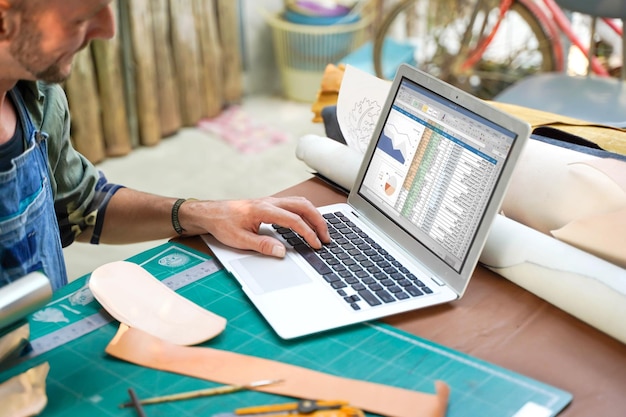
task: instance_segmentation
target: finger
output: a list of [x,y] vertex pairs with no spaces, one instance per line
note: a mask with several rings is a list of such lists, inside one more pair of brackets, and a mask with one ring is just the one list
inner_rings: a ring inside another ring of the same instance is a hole
[[[277,223],[284,227],[291,229],[299,235],[312,247],[316,249],[319,249],[323,246],[319,235],[316,229],[312,228],[311,225],[298,215],[290,212],[281,213],[281,221]],[[328,233],[327,228],[325,233]]]
[[283,220],[279,223],[282,226],[290,228],[299,234],[311,245],[316,248],[320,248],[321,244],[320,240],[326,243],[330,243],[330,237],[327,225],[325,220],[314,205],[307,200],[301,197],[291,197],[282,199],[274,203],[279,207],[287,211],[282,213]]

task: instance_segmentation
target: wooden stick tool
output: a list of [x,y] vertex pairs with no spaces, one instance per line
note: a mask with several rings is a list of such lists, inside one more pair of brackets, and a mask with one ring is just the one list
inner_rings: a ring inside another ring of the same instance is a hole
[[283,381],[279,379],[275,380],[262,380],[243,385],[227,385],[205,389],[198,390],[162,396],[153,397],[136,401],[124,403],[120,405],[120,408],[126,408],[136,406],[136,404],[145,405],[156,404],[168,402],[184,400],[202,397],[218,395],[230,393],[252,388],[274,384],[281,382]]

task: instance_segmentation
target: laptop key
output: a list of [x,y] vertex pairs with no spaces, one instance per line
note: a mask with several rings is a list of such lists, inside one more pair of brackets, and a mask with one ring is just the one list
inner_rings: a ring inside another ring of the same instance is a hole
[[352,277],[353,275],[349,270],[345,269],[344,270],[338,271],[337,271],[339,275],[343,278],[345,278]]
[[321,259],[313,249],[308,246],[304,244],[299,244],[293,247],[319,274],[324,275],[332,272],[331,268]]
[[422,291],[420,291],[417,287],[413,286],[408,286],[403,289],[411,295],[415,297],[423,295]]
[[369,276],[368,272],[367,272],[363,270],[359,271],[356,271],[355,274],[358,278],[365,278],[369,277]]
[[358,295],[367,302],[370,306],[375,306],[380,305],[383,303],[375,296],[370,291],[363,289],[365,290],[358,291]]
[[341,279],[340,277],[333,273],[328,273],[330,274],[324,274],[323,277],[328,283],[331,283],[336,281],[340,281]]
[[287,239],[287,243],[291,245],[291,246],[295,246],[295,245],[304,243],[304,241],[299,237],[294,237]]
[[352,276],[345,278],[345,280],[346,283],[351,285],[355,284],[360,283],[360,281],[357,277]]
[[335,289],[347,288],[347,284],[342,281],[335,281],[331,283],[330,282],[331,287]]
[[396,301],[396,300],[390,293],[385,290],[379,290],[381,291],[377,291],[376,294],[383,302],[388,303]]
[[409,295],[404,292],[397,292],[399,293],[394,293],[394,294],[398,300],[402,300],[410,298]]
[[392,285],[394,286],[387,287],[387,290],[392,293],[395,294],[402,292],[402,288],[396,285]]

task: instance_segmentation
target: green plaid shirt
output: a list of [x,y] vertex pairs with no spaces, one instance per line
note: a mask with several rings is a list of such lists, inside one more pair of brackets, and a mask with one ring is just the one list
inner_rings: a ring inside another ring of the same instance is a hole
[[61,86],[29,81],[20,81],[17,86],[25,102],[29,114],[35,127],[39,130],[47,133],[48,165],[54,198],[54,204],[61,240],[63,247],[70,245],[81,232],[90,227],[94,230],[91,243],[98,244],[106,207],[111,197],[122,186],[108,183],[103,173],[73,148],[70,138],[70,117],[68,103],[64,91]]

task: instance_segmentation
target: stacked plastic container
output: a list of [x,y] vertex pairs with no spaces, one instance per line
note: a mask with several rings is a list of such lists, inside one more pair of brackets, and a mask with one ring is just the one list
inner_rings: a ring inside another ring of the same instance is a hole
[[302,102],[314,102],[325,67],[330,63],[337,63],[369,39],[369,26],[372,18],[362,12],[361,5],[364,1],[340,1],[304,0],[302,1],[285,1],[285,8],[281,12],[267,17],[268,22],[272,29],[275,58],[281,77],[284,95],[290,99]]

